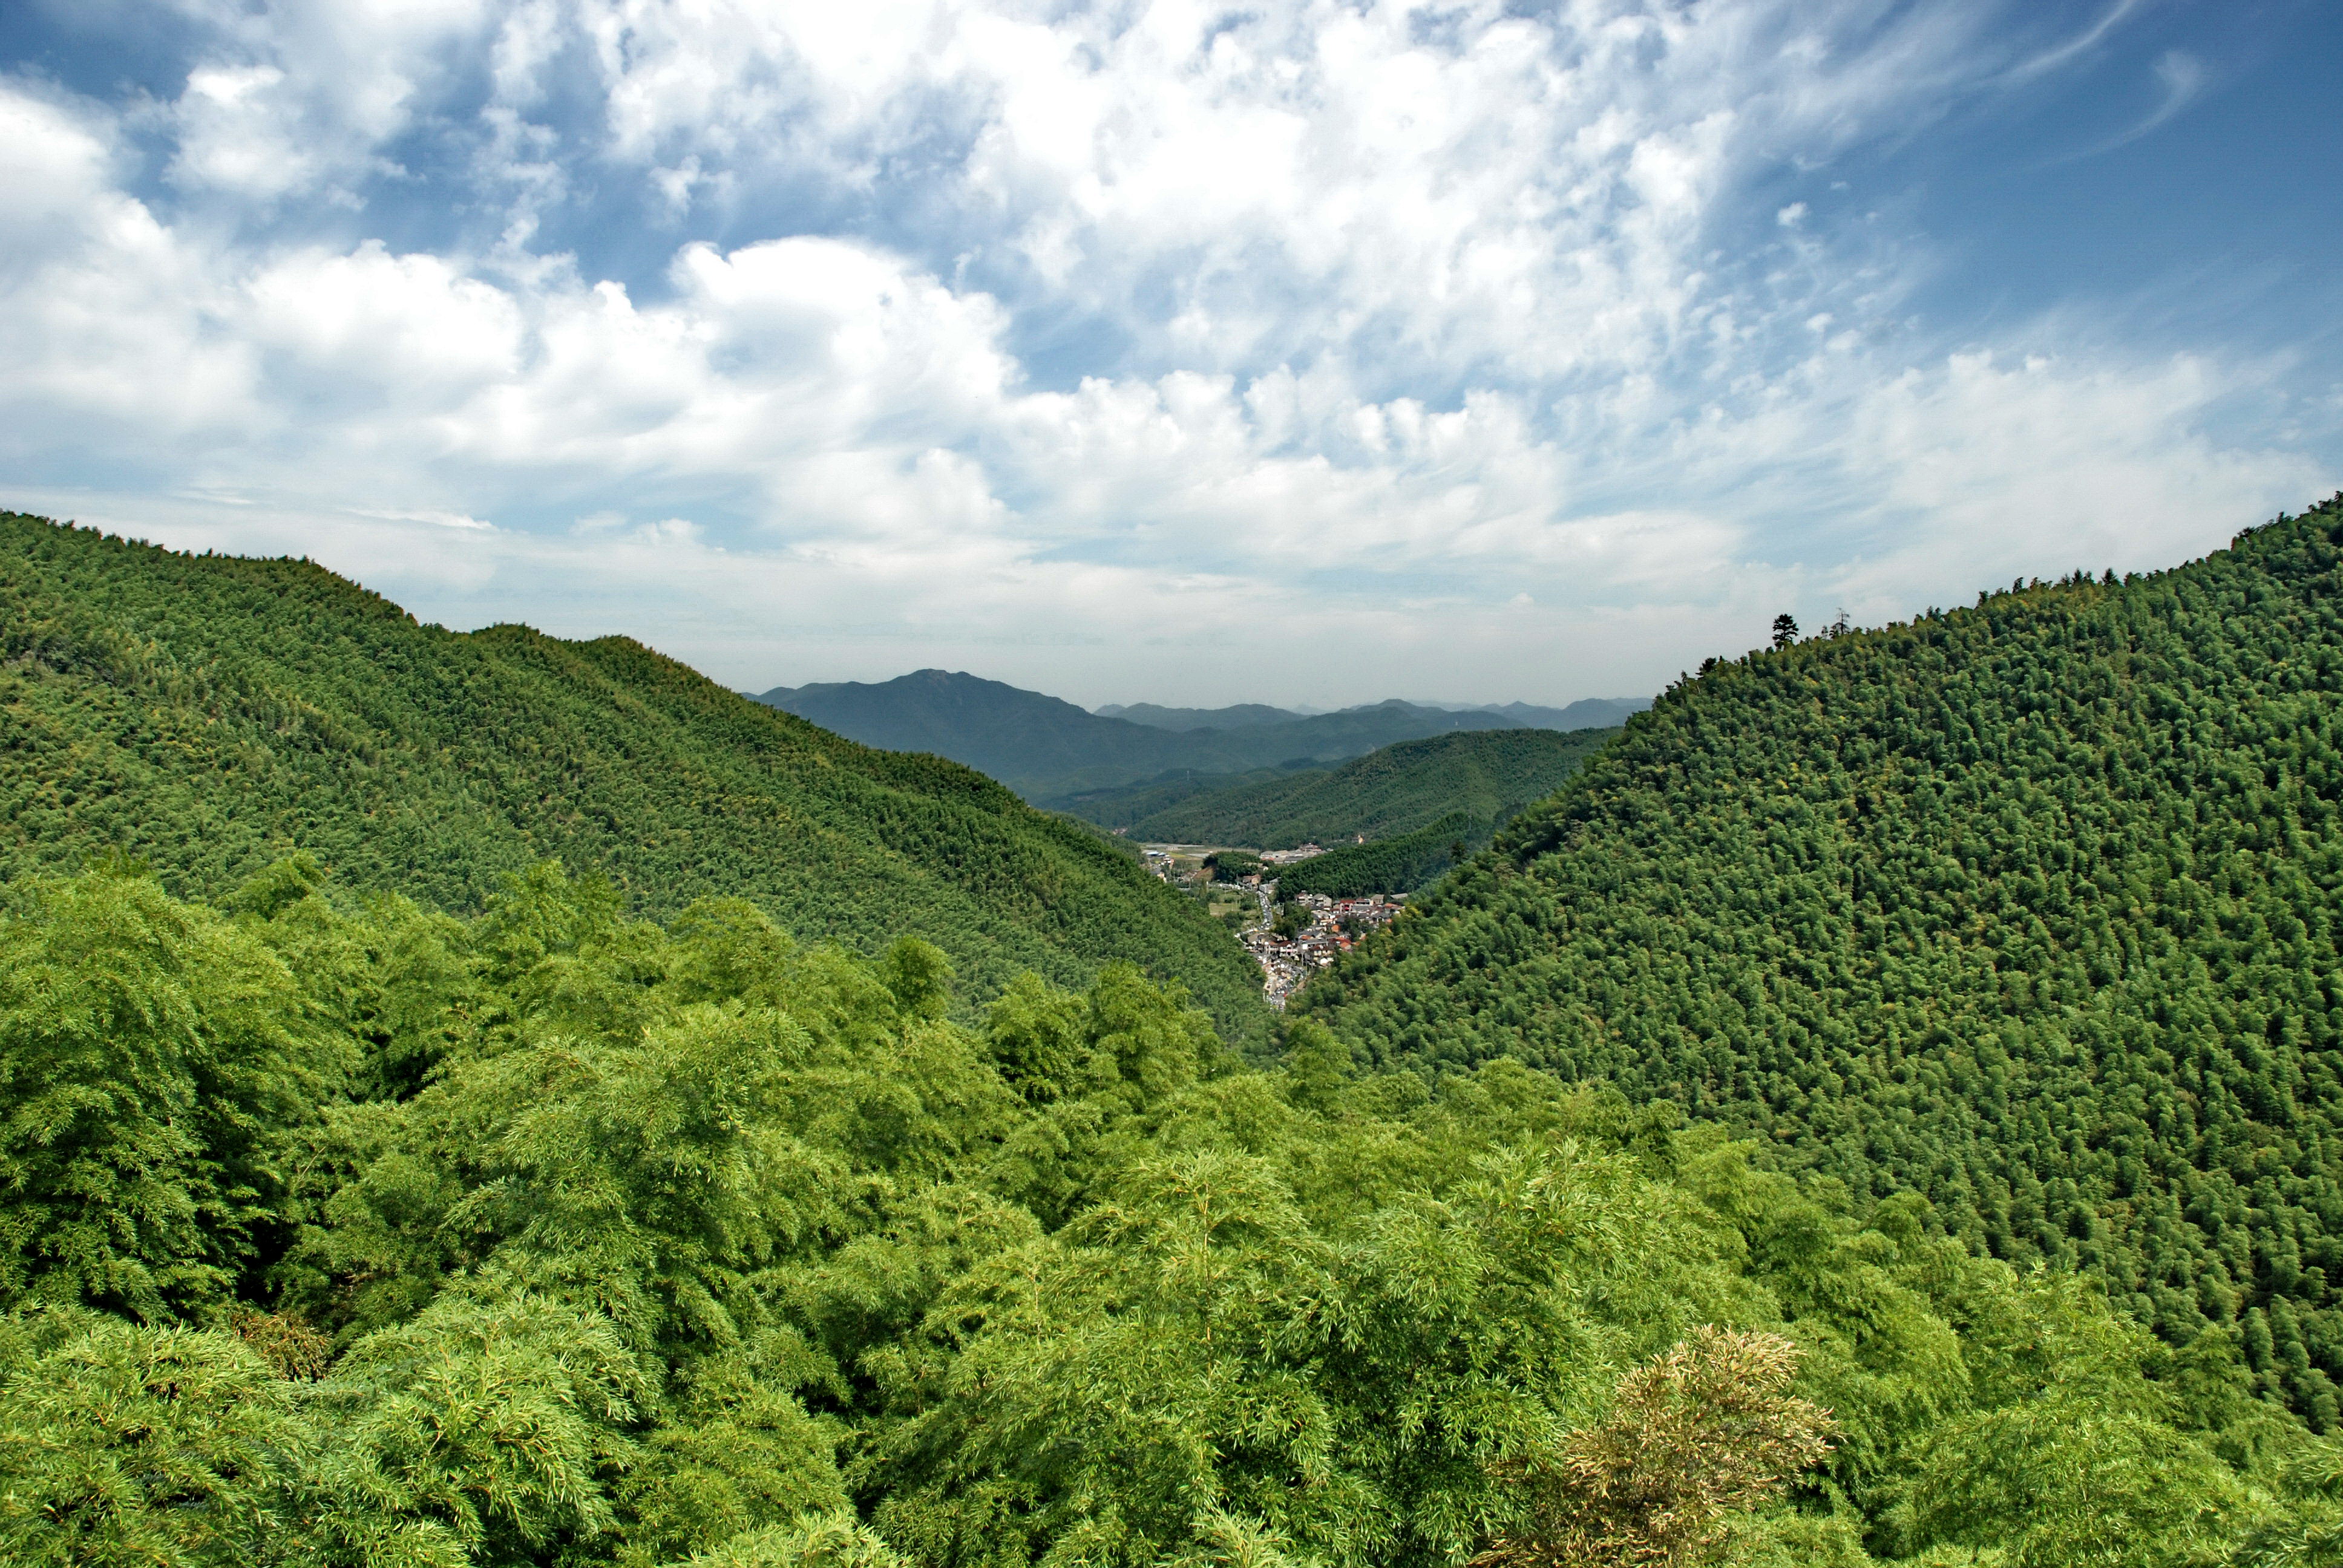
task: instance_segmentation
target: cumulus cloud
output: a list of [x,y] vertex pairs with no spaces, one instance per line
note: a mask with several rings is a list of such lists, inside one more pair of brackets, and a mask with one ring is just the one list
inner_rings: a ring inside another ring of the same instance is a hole
[[447,620],[528,618],[568,633],[628,630],[739,684],[873,676],[950,662],[1081,698],[1360,699],[1401,688],[1551,699],[1654,687],[1703,652],[1743,647],[1782,604],[1899,615],[2013,571],[2167,560],[2316,486],[2317,461],[2214,433],[2252,372],[2206,355],[2139,360],[2047,326],[2002,342],[1948,341],[1911,323],[1904,257],[1764,188],[1768,171],[1835,155],[2052,56],[1996,37],[1992,14],[1731,0],[1704,6],[1574,0],[1530,15],[1492,0],[1420,6],[1282,0],[1238,13],[1177,0],[1086,10],[994,0],[888,0],[875,10],[620,0],[206,9],[209,30],[172,104],[77,100],[24,76],[0,83],[0,169],[17,198],[0,216],[0,448],[31,503],[185,543],[308,552]]

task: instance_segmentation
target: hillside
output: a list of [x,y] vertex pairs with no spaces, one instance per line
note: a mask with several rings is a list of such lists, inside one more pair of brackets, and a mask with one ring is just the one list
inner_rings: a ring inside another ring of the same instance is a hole
[[1125,830],[1129,825],[1199,797],[1220,795],[1250,786],[1273,783],[1300,776],[1322,779],[1329,770],[1298,762],[1293,767],[1252,769],[1240,773],[1202,772],[1188,769],[1175,769],[1139,782],[1094,789],[1078,790],[1045,802],[1051,809],[1106,828]]
[[1565,735],[1538,729],[1466,732],[1395,743],[1328,770],[1312,770],[1245,781],[1124,817],[1131,808],[1154,806],[1153,790],[1087,797],[1067,801],[1068,808],[1142,841],[1243,845],[1263,849],[1288,849],[1313,840],[1329,845],[1362,835],[1377,840],[1412,832],[1459,811],[1490,825],[1556,789],[1584,761],[1619,732],[1593,729]]
[[2217,1361],[2233,1353],[2254,1387],[2333,1429],[2343,1368],[2343,497],[2176,570],[2117,581],[2084,576],[1981,598],[1977,607],[1719,664],[1672,691],[1554,797],[1519,817],[1493,847],[1300,999],[1380,1063],[1449,1071],[1501,1055],[1664,1101],[1760,1138],[1780,1165],[1843,1181],[1862,1202],[1909,1186],[1926,1195],[1940,1223],[1984,1253],[2096,1270],[2143,1322]]
[[1021,969],[1079,984],[1110,959],[1133,958],[1185,984],[1232,1030],[1261,1016],[1252,962],[1193,906],[1077,826],[1042,817],[991,781],[954,764],[871,750],[729,692],[630,640],[568,643],[515,626],[462,635],[419,625],[395,606],[307,563],[180,555],[9,513],[0,516],[0,878],[76,867],[99,851],[122,850],[157,868],[174,891],[214,898],[288,849],[311,850],[353,890],[397,890],[451,910],[476,910],[501,875],[548,858],[608,872],[640,911],[666,915],[713,891],[746,895],[795,933],[863,948],[906,930],[937,941],[960,969],[964,996],[990,997]]
[[1472,852],[1489,843],[1498,824],[1460,809],[1413,831],[1366,842],[1343,844],[1325,853],[1278,869],[1277,896],[1285,900],[1311,892],[1335,899],[1353,899],[1376,893],[1413,893],[1440,879]]
[[1401,739],[1454,731],[1518,727],[1515,720],[1493,712],[1453,713],[1393,701],[1312,717],[1217,729],[1173,730],[1095,715],[1061,699],[961,673],[928,669],[880,683],[833,683],[774,689],[756,698],[869,746],[944,756],[998,779],[1033,801],[1052,803],[1074,792],[1124,784],[1177,770],[1232,772],[1293,762],[1340,760]]

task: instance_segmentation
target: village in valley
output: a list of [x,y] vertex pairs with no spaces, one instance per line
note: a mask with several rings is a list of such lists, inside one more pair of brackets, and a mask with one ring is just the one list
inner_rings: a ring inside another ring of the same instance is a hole
[[[1389,925],[1405,905],[1405,894],[1373,894],[1353,899],[1336,899],[1306,891],[1280,905],[1275,869],[1325,852],[1313,842],[1290,850],[1241,851],[1224,846],[1148,844],[1141,847],[1147,866],[1161,879],[1185,889],[1206,903],[1212,915],[1232,927],[1262,969],[1264,995],[1279,1010],[1309,979],[1372,931]],[[1224,854],[1261,865],[1231,874],[1221,859]]]

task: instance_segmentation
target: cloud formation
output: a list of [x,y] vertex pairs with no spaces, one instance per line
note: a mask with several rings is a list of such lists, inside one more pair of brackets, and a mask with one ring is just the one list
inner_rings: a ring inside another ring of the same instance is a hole
[[2162,564],[2318,487],[2321,453],[2231,435],[2267,368],[2204,351],[2138,356],[2070,321],[1979,337],[1916,321],[1907,299],[1927,250],[1784,177],[1918,126],[2074,42],[1886,5],[1567,0],[1553,8],[1277,2],[1238,13],[1171,0],[1086,8],[911,0],[854,8],[609,0],[239,7],[186,0],[198,41],[174,96],[85,95],[25,72],[0,82],[0,447],[15,499],[172,542],[307,552],[447,621],[526,618],[568,634],[627,630],[740,685],[885,676],[922,663],[970,668],[1081,699],[1358,700],[1393,692],[1550,699],[1652,688],[1704,652],[1747,647],[1777,608],[1896,616],[2016,572]]

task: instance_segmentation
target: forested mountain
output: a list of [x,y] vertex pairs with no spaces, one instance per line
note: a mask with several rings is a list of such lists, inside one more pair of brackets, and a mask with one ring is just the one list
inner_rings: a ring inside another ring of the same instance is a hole
[[387,896],[355,901],[297,856],[201,908],[120,867],[13,882],[0,921],[0,1558],[14,1565],[169,1568],[1649,1568],[1727,1560],[1756,1568],[2318,1565],[2343,1526],[2343,1448],[2241,1394],[2218,1360],[2161,1347],[2072,1276],[2022,1272],[1963,1250],[1904,1198],[1848,1211],[1844,1189],[1762,1171],[1745,1146],[1501,1060],[1441,1079],[1360,1075],[1322,1027],[1295,1027],[1276,1071],[1239,1068],[1202,1015],[1116,966],[1081,993],[1021,980],[967,1028],[950,1022],[942,955],[907,939],[875,962],[791,940],[745,901],[699,900],[664,926],[633,921],[550,865],[511,875],[470,921]]
[[1158,806],[1161,786],[1070,798],[1066,809],[1144,841],[1240,845],[1269,849],[1408,834],[1458,811],[1490,826],[1557,788],[1579,765],[1619,732],[1603,729],[1561,734],[1537,729],[1466,732],[1395,743],[1328,770],[1308,770],[1251,779]]
[[1299,775],[1322,779],[1329,770],[1296,759],[1292,766],[1253,769],[1239,773],[1202,772],[1192,769],[1176,769],[1137,783],[1076,791],[1045,801],[1047,807],[1081,820],[1122,830],[1133,823],[1199,797],[1216,796],[1256,785],[1269,784]]
[[1095,715],[1061,699],[962,673],[927,669],[880,683],[825,683],[769,690],[755,699],[873,747],[949,758],[980,770],[1031,797],[1065,779],[1105,769],[1114,780],[1182,766],[1192,749],[1174,733]]
[[214,898],[288,849],[310,850],[352,889],[397,890],[451,911],[477,909],[501,874],[549,858],[608,873],[637,910],[667,915],[715,890],[751,899],[789,929],[866,947],[914,930],[950,951],[971,997],[990,996],[1028,969],[1077,985],[1111,958],[1138,959],[1187,985],[1234,1030],[1259,1016],[1258,980],[1247,958],[1194,907],[1078,827],[1039,815],[993,782],[952,763],[873,751],[735,695],[626,638],[569,644],[512,626],[466,635],[419,625],[396,607],[308,563],[180,555],[13,514],[0,520],[0,877],[77,867],[92,855],[118,850],[152,865],[181,893]]
[[1367,842],[1348,844],[1277,870],[1277,897],[1286,900],[1309,892],[1336,899],[1354,899],[1372,894],[1413,894],[1437,880],[1493,839],[1497,823],[1458,810],[1409,833]]
[[757,698],[870,746],[948,757],[999,779],[1033,801],[1053,804],[1073,792],[1121,785],[1177,770],[1234,772],[1283,763],[1339,760],[1403,739],[1463,730],[1517,727],[1514,720],[1493,712],[1451,713],[1395,701],[1312,717],[1214,730],[1172,730],[1093,714],[1057,699],[967,675],[930,669],[881,683],[832,683],[769,690]]
[[1984,1254],[2091,1271],[2171,1344],[2240,1362],[2256,1389],[2332,1431],[2343,1364],[2343,498],[2240,536],[2229,549],[2159,575],[2026,584],[1966,608],[1723,662],[1672,690],[1555,795],[1300,1000],[1379,1064],[1445,1072],[1505,1056],[1715,1121],[1759,1140],[1775,1165],[1842,1181],[1859,1205],[1907,1189],[1926,1197],[1930,1219]]

